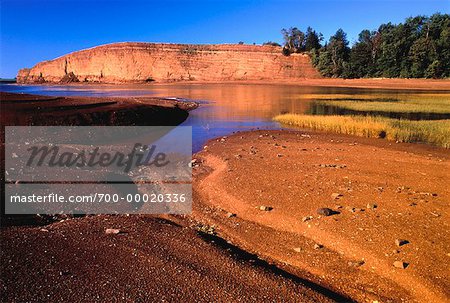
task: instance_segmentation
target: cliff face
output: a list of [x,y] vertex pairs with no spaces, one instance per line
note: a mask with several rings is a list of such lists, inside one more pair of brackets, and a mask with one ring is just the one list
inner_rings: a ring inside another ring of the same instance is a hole
[[247,80],[313,78],[319,78],[320,74],[313,68],[309,56],[304,54],[293,54],[289,57],[282,55],[280,47],[268,46],[240,45],[199,45],[177,44],[129,43],[116,43],[96,47],[76,52],[48,61],[41,62],[32,68],[20,70],[17,76],[18,83],[71,82],[77,81],[85,82],[120,83],[128,82],[201,80],[206,81]]

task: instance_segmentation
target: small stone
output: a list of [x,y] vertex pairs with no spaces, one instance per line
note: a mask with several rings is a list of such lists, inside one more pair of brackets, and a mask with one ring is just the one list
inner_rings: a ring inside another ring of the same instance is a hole
[[314,249],[318,250],[319,249],[323,248],[323,245],[317,243],[315,244],[314,245]]
[[236,217],[236,214],[234,213],[228,212],[227,215],[228,218]]
[[339,198],[343,197],[343,195],[339,193],[332,193],[331,198],[335,200],[335,199],[339,199]]
[[307,216],[302,218],[302,222],[305,222],[310,220],[314,218],[311,216]]
[[357,261],[350,261],[349,260],[348,265],[354,267],[359,267],[365,264],[365,261],[361,260]]
[[327,208],[318,208],[316,212],[320,215],[326,216],[330,216],[337,213],[338,212],[331,210],[333,209]]
[[393,264],[394,267],[402,269],[406,269],[407,268],[409,264],[405,262],[401,261],[395,261]]
[[373,210],[377,208],[377,204],[369,203],[368,202],[367,207],[368,209],[372,209]]
[[192,168],[193,167],[194,167],[198,166],[198,162],[197,159],[192,159],[189,164],[188,166]]
[[259,206],[258,209],[262,211],[269,211],[273,210],[273,207],[269,206]]
[[408,240],[402,239],[396,239],[395,242],[396,245],[399,246],[399,247],[410,243]]
[[106,229],[105,232],[107,234],[119,234],[120,232],[120,230],[118,229]]
[[348,210],[348,211],[353,213],[356,212],[356,209],[353,207],[348,206],[344,209]]
[[277,154],[277,157],[282,157],[284,155],[280,154]]
[[41,228],[40,231],[45,232],[49,232],[49,230],[45,228]]
[[302,248],[301,247],[297,247],[293,249],[295,250],[293,251],[298,252],[302,252]]

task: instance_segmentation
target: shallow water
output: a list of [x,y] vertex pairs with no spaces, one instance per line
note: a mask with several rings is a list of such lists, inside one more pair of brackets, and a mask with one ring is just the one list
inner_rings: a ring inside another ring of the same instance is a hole
[[[399,94],[403,96],[408,92],[391,90],[346,88],[312,87],[275,84],[197,84],[184,83],[180,84],[119,85],[73,85],[69,86],[29,85],[4,84],[0,85],[0,91],[35,94],[54,96],[121,96],[125,97],[138,96],[175,97],[197,100],[201,102],[201,107],[191,112],[189,118],[182,124],[193,126],[193,152],[200,150],[205,142],[212,138],[228,135],[236,131],[256,129],[278,129],[282,127],[271,119],[278,114],[291,113],[311,113],[314,106],[314,94],[332,95],[341,94],[351,95],[366,94],[378,95],[381,93],[386,98],[396,99]],[[410,94],[421,94],[415,91]]]

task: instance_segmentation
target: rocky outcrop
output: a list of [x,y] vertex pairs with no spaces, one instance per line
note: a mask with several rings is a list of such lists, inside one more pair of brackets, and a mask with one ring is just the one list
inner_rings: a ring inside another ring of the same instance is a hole
[[221,45],[158,44],[150,43],[127,43],[109,44],[79,51],[48,61],[41,62],[32,68],[20,70],[17,76],[17,83],[27,83],[58,82],[76,79],[81,82],[120,83],[132,82],[169,81],[187,81],[191,80],[206,81],[253,80],[320,78],[319,74],[314,68],[308,55],[302,54],[283,55],[280,47],[272,46],[238,45],[225,44]]

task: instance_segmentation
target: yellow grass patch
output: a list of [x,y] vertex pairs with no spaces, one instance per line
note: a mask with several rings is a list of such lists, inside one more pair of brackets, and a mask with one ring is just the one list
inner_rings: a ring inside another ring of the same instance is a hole
[[359,136],[363,137],[384,138],[391,140],[402,142],[419,142],[426,143],[446,148],[450,148],[450,120],[415,121],[394,119],[381,117],[363,116],[318,116],[291,114],[277,115],[274,120],[283,124],[304,128]]

